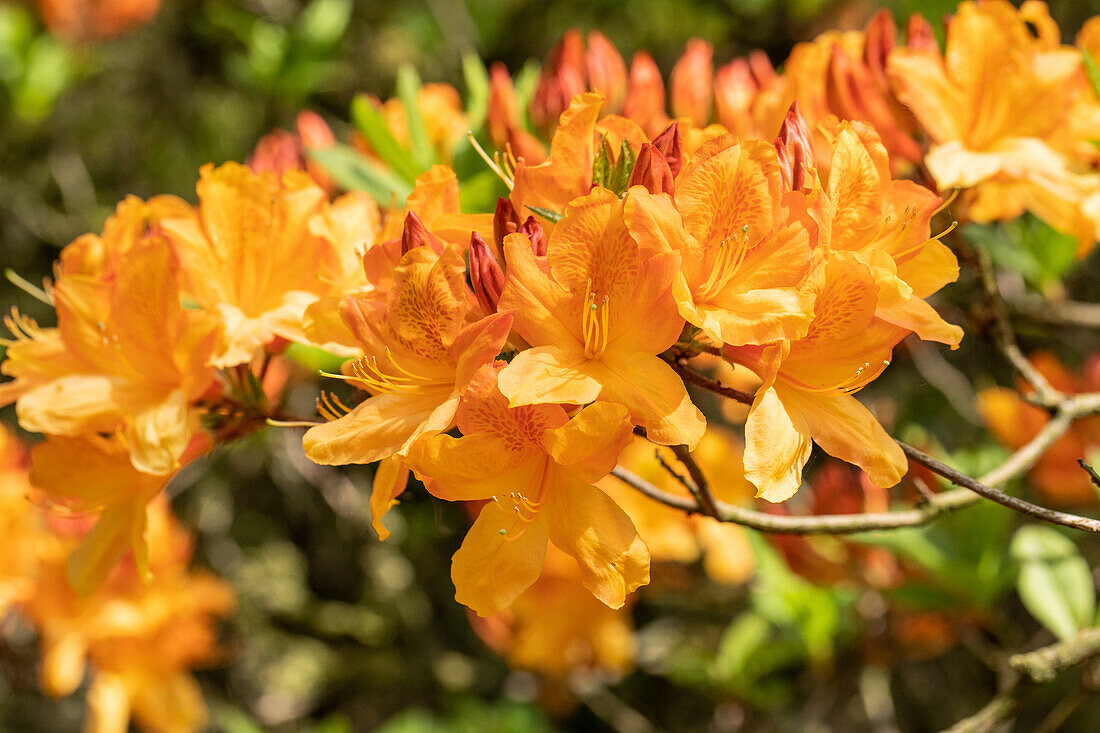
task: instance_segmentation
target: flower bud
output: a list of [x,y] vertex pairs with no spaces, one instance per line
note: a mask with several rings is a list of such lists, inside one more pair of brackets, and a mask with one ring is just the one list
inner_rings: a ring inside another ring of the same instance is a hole
[[435,237],[431,234],[418,215],[410,210],[405,217],[401,240],[401,252],[403,256],[416,247],[425,246],[431,246],[437,251],[441,251],[441,247],[434,244]]
[[801,190],[807,183],[807,167],[815,166],[812,138],[805,120],[800,111],[796,100],[791,105],[781,127],[779,135],[774,143],[777,150],[784,187],[789,190]]
[[[335,147],[336,139],[331,129],[320,115],[312,111],[307,110],[299,113],[296,119],[295,125],[297,133],[304,151],[323,150]],[[305,168],[312,178],[323,188],[330,193],[336,189],[336,184],[323,166],[305,157]]]
[[569,29],[547,57],[537,89],[531,101],[531,119],[538,127],[549,128],[554,126],[562,112],[567,109],[573,97],[586,92],[584,43],[580,34],[576,29]]
[[653,59],[645,51],[634,54],[629,75],[627,96],[624,104],[623,115],[635,121],[647,134],[651,135],[664,128],[668,123],[668,117],[665,111],[665,94],[664,83],[659,69]]
[[606,101],[605,114],[616,114],[621,111],[626,96],[627,84],[627,71],[625,63],[621,55],[614,45],[602,34],[597,31],[591,31],[587,38],[587,50],[585,54],[585,63],[589,90],[598,92],[604,96]]
[[494,239],[499,249],[503,247],[504,238],[508,235],[517,232],[522,223],[511,201],[507,198],[503,197],[498,199],[493,221]]
[[757,96],[759,89],[748,60],[743,58],[736,58],[717,70],[715,81],[715,101],[716,115],[718,122],[739,137],[746,137],[751,130],[752,122],[750,114],[752,104]]
[[761,50],[757,49],[749,53],[748,62],[758,88],[764,88],[769,86],[778,80],[778,76],[773,65],[765,52]]
[[688,118],[696,127],[704,127],[709,120],[711,103],[713,95],[713,47],[705,41],[696,38],[689,41],[683,55],[675,65],[670,76],[672,113],[676,118]]
[[933,52],[938,52],[938,46],[932,26],[925,18],[918,13],[913,13],[908,19],[906,26],[907,47],[912,49]]
[[302,170],[304,166],[300,142],[294,135],[284,130],[277,129],[261,137],[253,151],[246,161],[247,166],[255,173],[273,172],[280,176],[287,170]]
[[651,143],[644,143],[640,151],[629,181],[629,186],[641,185],[654,194],[666,193],[670,195],[674,192],[674,179],[669,166],[661,152]]
[[508,143],[511,131],[515,126],[520,116],[519,104],[511,77],[503,63],[495,62],[490,69],[489,77],[490,81],[487,120],[490,137],[494,146],[502,149]]
[[547,251],[547,236],[540,222],[533,215],[528,217],[518,229],[518,233],[524,234],[530,240],[533,252],[537,257],[545,256]]
[[682,146],[682,137],[679,130],[678,121],[674,120],[668,127],[652,140],[653,145],[662,155],[673,177],[679,174],[682,164],[683,155]]
[[476,232],[472,232],[469,249],[469,258],[470,280],[474,294],[478,302],[487,314],[495,313],[505,282],[504,274],[491,249],[481,236]]
[[881,9],[870,21],[865,32],[864,61],[880,89],[886,92],[889,88],[889,84],[886,74],[886,64],[889,54],[896,45],[896,27],[893,15],[888,9]]

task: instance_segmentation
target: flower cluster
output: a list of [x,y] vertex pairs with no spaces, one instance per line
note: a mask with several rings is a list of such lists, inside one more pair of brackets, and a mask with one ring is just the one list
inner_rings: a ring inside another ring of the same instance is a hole
[[[63,251],[54,282],[41,295],[56,309],[57,327],[46,328],[12,313],[0,405],[14,402],[22,427],[49,436],[35,451],[34,483],[52,505],[100,517],[69,566],[78,589],[94,589],[130,547],[140,573],[148,573],[147,505],[183,463],[268,423],[305,424],[304,453],[319,465],[377,464],[371,499],[375,529],[415,475],[432,495],[448,501],[485,502],[451,565],[457,599],[483,617],[503,611],[539,579],[550,544],[576,562],[582,585],[613,609],[649,580],[651,547],[605,482],[635,440],[696,450],[708,436],[708,421],[687,392],[697,356],[736,366],[757,378],[744,426],[743,477],[764,500],[782,502],[797,492],[813,445],[862,469],[873,486],[893,487],[908,470],[905,454],[855,394],[887,369],[895,346],[909,335],[955,348],[963,336],[927,300],[959,275],[956,255],[940,238],[954,227],[932,221],[947,204],[938,192],[963,187],[959,219],[987,222],[1031,211],[1092,247],[1100,221],[1100,159],[1090,145],[1100,105],[1087,77],[1083,52],[1062,46],[1043,5],[961,4],[941,55],[925,22],[910,20],[907,46],[896,45],[892,18],[879,14],[863,33],[825,35],[795,49],[779,75],[759,53],[714,70],[711,48],[693,41],[670,76],[671,117],[660,72],[644,53],[627,66],[604,36],[569,34],[546,62],[526,117],[511,78],[499,65],[488,75],[484,138],[503,148],[492,158],[458,132],[467,120],[451,88],[431,84],[383,104],[360,97],[353,108],[367,132],[356,143],[361,189],[390,192],[388,199],[350,189],[338,142],[319,116],[300,116],[297,134],[278,133],[262,142],[247,166],[231,163],[201,169],[196,206],[173,197],[123,201],[100,235],[82,236]],[[286,417],[275,369],[288,342],[316,347],[347,359],[319,395],[317,421]],[[460,178],[456,146],[471,144],[492,170]],[[473,204],[485,189],[497,194],[495,210]],[[1082,46],[1095,48],[1096,21],[1082,30]],[[699,543],[714,545],[712,530],[696,527]]]

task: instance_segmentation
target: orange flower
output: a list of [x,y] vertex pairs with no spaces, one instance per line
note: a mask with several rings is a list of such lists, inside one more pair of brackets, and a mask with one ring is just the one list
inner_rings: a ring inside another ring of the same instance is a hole
[[195,732],[206,725],[206,710],[200,689],[187,671],[197,663],[209,661],[216,654],[212,618],[226,614],[234,603],[231,589],[211,576],[186,570],[191,553],[189,538],[168,514],[166,502],[154,503],[150,523],[152,578],[143,580],[132,565],[121,564],[96,593],[81,597],[70,587],[63,561],[69,542],[55,543],[53,552],[44,553],[36,573],[34,594],[21,607],[40,633],[43,647],[41,678],[44,691],[51,696],[67,696],[80,684],[88,663],[94,671],[87,697],[89,731],[124,731],[131,717],[144,728],[157,733]]
[[161,0],[37,0],[39,12],[44,22],[51,32],[73,41],[105,39],[122,33],[133,27],[147,23],[157,14]]
[[637,186],[623,200],[601,187],[569,204],[550,237],[545,260],[534,255],[527,239],[517,233],[506,240],[507,278],[499,308],[514,311],[516,332],[534,347],[520,352],[500,375],[500,388],[513,406],[544,403],[588,404],[598,399],[623,404],[655,443],[696,445],[705,430],[705,420],[691,402],[679,376],[657,356],[675,342],[684,326],[671,293],[679,258],[678,254],[632,237],[623,214],[641,197],[651,195]]
[[175,470],[190,439],[196,416],[192,404],[210,385],[214,372],[206,365],[216,333],[213,322],[204,313],[181,309],[177,262],[167,242],[153,235],[133,245],[117,258],[117,271],[103,276],[63,272],[54,289],[58,321],[57,329],[42,329],[29,320],[16,317],[5,320],[16,339],[10,343],[2,371],[16,379],[0,387],[0,405],[14,400],[21,425],[28,430],[62,436],[122,432],[134,467],[147,473],[165,475]]
[[632,427],[624,407],[604,402],[592,404],[569,419],[561,405],[530,405],[511,408],[497,386],[497,374],[503,363],[483,366],[471,380],[458,412],[457,423],[464,437],[436,436],[413,446],[408,462],[432,494],[450,501],[494,500],[483,507],[451,564],[457,600],[484,617],[507,607],[541,575],[548,541],[578,561],[584,586],[609,608],[620,608],[630,592],[649,581],[649,553],[626,514],[604,493],[590,484],[608,474],[631,437]]
[[349,295],[342,304],[342,318],[356,337],[365,355],[345,367],[351,374],[344,379],[373,395],[350,410],[323,395],[322,414],[331,421],[308,430],[302,442],[308,457],[324,465],[367,463],[395,457],[377,477],[373,499],[375,528],[384,538],[388,533],[379,521],[405,483],[398,463],[417,438],[448,430],[453,425],[459,398],[474,372],[499,354],[511,326],[511,315],[503,312],[468,324],[478,307],[465,282],[465,268],[460,254],[447,247],[441,255],[422,245],[407,252],[394,272],[394,286],[383,299],[370,295]]
[[781,502],[795,493],[800,485],[802,469],[811,453],[811,439],[829,454],[862,467],[876,486],[893,486],[908,470],[904,453],[852,394],[871,381],[889,364],[893,347],[909,332],[874,316],[880,292],[870,269],[853,259],[836,253],[822,260],[807,282],[816,294],[814,318],[805,337],[764,347],[725,347],[726,358],[751,368],[764,379],[746,420],[745,474],[764,499]]
[[924,299],[958,278],[958,263],[950,249],[930,236],[930,221],[942,201],[934,193],[912,182],[892,180],[887,152],[874,129],[862,122],[839,122],[834,119],[823,125],[832,135],[832,152],[827,174],[817,172],[823,189],[813,209],[821,224],[819,247],[847,253],[873,273],[880,294],[875,316],[915,332],[922,339],[938,341],[956,348],[963,335],[962,329],[944,321]]
[[1060,32],[1042,2],[1028,1],[1018,10],[1005,0],[990,0],[980,3],[962,2],[948,27],[946,50],[942,56],[934,49],[898,49],[889,57],[888,70],[902,101],[909,106],[934,142],[924,161],[940,189],[966,188],[970,219],[981,222],[1012,219],[1029,210],[1053,226],[1077,237],[1081,254],[1091,248],[1100,227],[1081,207],[1086,199],[1100,190],[1100,176],[1087,173],[1064,152],[1080,147],[1068,134],[1069,115],[1080,95],[1090,93],[1081,81],[1081,54],[1074,48],[1059,46]]
[[255,174],[240,164],[227,163],[219,167],[204,165],[198,185],[199,207],[185,216],[167,216],[158,222],[177,251],[188,281],[188,292],[202,308],[219,315],[224,327],[223,340],[210,362],[221,368],[249,362],[257,351],[277,337],[303,342],[302,317],[305,308],[329,287],[318,278],[320,264],[336,257],[329,242],[310,234],[309,221],[321,210],[327,196],[306,173],[290,170],[280,178],[271,173]]
[[[464,113],[460,95],[453,86],[441,83],[427,83],[420,87],[417,94],[417,106],[424,121],[428,139],[435,153],[435,159],[449,165],[455,145],[464,139],[469,126]],[[411,144],[406,109],[402,99],[392,98],[382,104],[382,111],[387,123],[387,127],[399,144],[406,148]]]
[[486,644],[505,656],[511,667],[537,671],[552,678],[564,680],[571,672],[581,669],[597,669],[624,674],[633,666],[635,643],[629,608],[636,596],[629,595],[623,608],[613,609],[602,603],[583,587],[580,567],[574,559],[550,543],[540,577],[517,597],[510,607],[486,618],[475,617],[471,619],[475,630]]
[[812,299],[797,288],[809,268],[811,253],[804,198],[799,192],[783,194],[776,150],[769,144],[752,140],[740,142],[728,134],[704,144],[681,173],[676,185],[674,209],[669,198],[632,191],[626,210],[628,229],[640,243],[670,247],[681,254],[681,269],[673,288],[680,314],[718,344],[758,344],[805,335],[812,313]]

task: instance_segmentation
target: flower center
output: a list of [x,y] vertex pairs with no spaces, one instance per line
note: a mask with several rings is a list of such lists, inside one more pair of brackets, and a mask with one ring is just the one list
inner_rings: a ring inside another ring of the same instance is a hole
[[748,242],[749,225],[744,225],[738,230],[733,231],[723,238],[717,246],[711,248],[712,260],[709,275],[701,290],[701,295],[706,299],[717,295],[721,290],[734,276],[744,261],[749,249]]
[[581,314],[585,356],[590,359],[598,359],[607,348],[610,317],[610,296],[606,294],[601,297],[593,289],[589,278]]

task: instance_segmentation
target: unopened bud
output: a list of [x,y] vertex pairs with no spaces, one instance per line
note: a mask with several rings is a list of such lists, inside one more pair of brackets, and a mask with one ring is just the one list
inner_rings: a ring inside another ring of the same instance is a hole
[[260,139],[252,153],[247,159],[246,164],[254,173],[273,172],[279,175],[289,170],[303,170],[304,166],[300,142],[294,135],[284,130],[277,129]]
[[907,47],[915,50],[935,52],[939,49],[932,26],[925,18],[918,13],[913,13],[908,19],[906,26],[906,33]]
[[748,55],[748,62],[758,88],[763,88],[769,86],[779,79],[774,67],[766,53],[759,49],[755,49]]
[[518,229],[518,233],[524,234],[530,240],[533,253],[537,256],[545,256],[547,251],[547,236],[540,222],[533,215],[528,217]]
[[744,138],[751,130],[752,123],[751,114],[751,107],[759,91],[748,60],[743,58],[736,58],[717,70],[715,81],[715,109],[718,122],[736,135]]
[[[331,149],[336,145],[336,139],[331,129],[320,115],[308,110],[299,113],[296,119],[295,125],[297,133],[304,151]],[[330,193],[336,189],[335,182],[323,166],[307,157],[305,161],[305,168],[313,179],[323,188]]]
[[695,126],[702,127],[708,123],[713,92],[713,47],[701,39],[690,39],[684,53],[674,66],[670,77],[672,113],[676,118],[688,118]]
[[580,33],[575,29],[569,29],[547,57],[537,89],[531,101],[531,112],[532,120],[537,126],[545,128],[554,126],[562,112],[567,108],[574,97],[586,91],[584,43]]
[[591,31],[587,38],[587,49],[585,55],[585,63],[588,79],[589,90],[598,92],[604,96],[606,101],[605,114],[615,114],[621,111],[626,95],[627,83],[627,71],[625,62],[616,47],[602,34],[597,31]]
[[623,114],[634,121],[648,134],[653,135],[668,124],[668,118],[665,109],[665,89],[661,73],[651,56],[644,52],[639,52],[634,55],[629,73],[627,97],[624,105]]
[[669,166],[661,152],[651,143],[645,143],[640,151],[629,181],[629,186],[641,185],[654,194],[666,193],[671,195],[674,190],[674,178]]
[[493,221],[494,239],[498,248],[503,247],[504,238],[508,235],[517,232],[522,223],[511,201],[507,198],[502,197],[498,199]]
[[783,184],[789,190],[801,190],[806,184],[806,168],[814,165],[814,155],[811,135],[806,122],[800,111],[796,99],[791,105],[781,127],[779,135],[774,143],[778,154]]
[[872,75],[883,90],[889,89],[886,73],[886,64],[889,54],[896,45],[896,24],[892,13],[887,9],[881,9],[870,21],[865,32],[864,60]]
[[679,130],[678,121],[674,120],[669,126],[653,139],[652,144],[662,155],[670,170],[673,177],[678,175],[682,166],[683,152],[682,137]]
[[405,217],[401,240],[401,250],[402,256],[417,247],[431,245],[434,238],[428,230],[418,215],[414,211],[409,211]]
[[474,294],[479,303],[487,314],[495,313],[504,286],[505,280],[504,274],[491,249],[481,236],[476,232],[472,232],[469,249],[469,257],[470,279]]
[[496,61],[490,69],[490,82],[487,120],[490,138],[495,147],[502,149],[508,143],[511,131],[518,122],[520,115],[519,103],[510,74],[502,63]]

